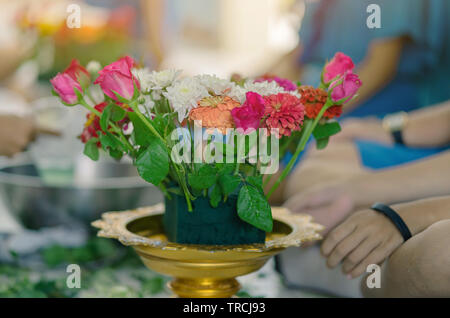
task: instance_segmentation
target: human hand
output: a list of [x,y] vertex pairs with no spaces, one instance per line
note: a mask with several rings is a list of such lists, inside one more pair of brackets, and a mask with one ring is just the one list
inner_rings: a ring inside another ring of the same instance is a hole
[[376,119],[352,119],[343,122],[342,127],[342,131],[338,134],[332,137],[332,141],[339,141],[360,139],[373,141],[378,142],[385,144],[392,144],[392,138],[390,134],[384,129],[380,120]]
[[327,266],[333,268],[342,263],[342,270],[350,278],[355,278],[365,273],[367,266],[371,264],[380,264],[392,254],[403,242],[403,238],[398,230],[388,218],[381,214],[371,210],[364,210],[354,214],[349,217],[341,224],[329,233],[322,244],[321,251],[323,255],[327,258]]
[[355,194],[347,183],[348,182],[341,182],[317,186],[301,193],[293,196],[285,202],[284,206],[294,213],[302,213],[311,215],[313,217],[314,221],[324,226],[325,228],[322,234],[325,235],[332,229],[339,224],[355,209],[356,203]]
[[17,153],[23,150],[33,138],[34,130],[34,125],[31,119],[15,116],[9,115],[0,116],[0,155],[8,156],[12,156]]

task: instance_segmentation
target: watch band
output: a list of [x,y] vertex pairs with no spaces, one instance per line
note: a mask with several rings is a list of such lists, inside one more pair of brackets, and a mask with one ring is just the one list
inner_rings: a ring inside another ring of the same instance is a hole
[[380,213],[381,213],[390,219],[392,223],[396,226],[399,231],[404,239],[405,242],[410,239],[412,235],[408,227],[401,217],[400,217],[398,213],[388,206],[382,203],[374,203],[376,204],[372,205],[371,209]]
[[391,134],[395,143],[396,144],[401,145],[405,145],[402,132],[401,130],[396,130],[398,131],[392,131]]

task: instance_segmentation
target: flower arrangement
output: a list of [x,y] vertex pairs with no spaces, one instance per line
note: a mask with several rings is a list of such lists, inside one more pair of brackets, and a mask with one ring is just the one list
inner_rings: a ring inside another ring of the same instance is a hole
[[[333,119],[341,115],[343,106],[354,98],[362,84],[357,75],[353,73],[354,65],[349,57],[339,52],[324,68],[320,87],[303,86],[275,76],[267,75],[254,79],[222,79],[212,75],[200,75],[192,77],[182,77],[181,71],[169,70],[158,72],[141,67],[130,57],[124,57],[100,70],[90,67],[90,72],[74,60],[68,68],[50,81],[56,94],[66,106],[81,105],[89,111],[84,129],[80,137],[85,146],[84,154],[97,161],[101,150],[116,159],[131,156],[141,178],[161,189],[166,198],[165,224],[169,239],[181,243],[214,244],[264,243],[265,233],[273,230],[271,208],[267,201],[291,170],[310,137],[314,136],[319,149],[326,147],[329,138],[340,131],[340,125]],[[279,159],[291,150],[294,156],[265,193],[264,188],[279,168]]]

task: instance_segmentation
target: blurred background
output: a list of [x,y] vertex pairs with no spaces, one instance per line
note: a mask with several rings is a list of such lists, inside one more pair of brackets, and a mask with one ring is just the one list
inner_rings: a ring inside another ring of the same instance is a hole
[[[167,295],[164,278],[145,269],[132,252],[108,240],[95,238],[95,232],[88,224],[106,211],[128,209],[160,202],[163,198],[156,189],[140,180],[130,163],[125,160],[119,163],[104,159],[94,163],[82,155],[83,146],[78,138],[83,128],[86,114],[83,109],[65,107],[51,93],[49,79],[66,68],[74,57],[84,65],[94,60],[104,66],[127,54],[154,69],[175,68],[184,70],[184,74],[213,73],[227,78],[237,71],[243,75],[260,75],[298,45],[298,31],[304,9],[303,1],[285,0],[102,0],[76,1],[54,0],[0,0],[0,145],[0,217],[0,297],[150,297]],[[271,264],[262,272],[246,279],[243,295],[254,290],[254,296],[261,296],[260,290],[268,290],[267,296],[282,296],[285,289]],[[73,291],[65,286],[65,266],[70,263],[80,264],[83,270],[83,289]],[[81,28],[70,28],[67,19],[73,12],[73,3],[80,7]]]

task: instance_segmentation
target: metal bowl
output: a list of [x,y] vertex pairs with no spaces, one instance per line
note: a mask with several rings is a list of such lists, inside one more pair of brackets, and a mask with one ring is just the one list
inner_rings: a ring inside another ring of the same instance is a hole
[[80,224],[87,226],[94,220],[98,219],[103,212],[125,210],[154,204],[162,202],[162,195],[158,189],[152,185],[144,182],[137,174],[134,166],[129,163],[118,163],[112,162],[92,163],[87,165],[83,162],[83,175],[73,178],[69,182],[61,183],[50,183],[40,176],[41,174],[34,164],[27,162],[6,165],[0,169],[0,192],[6,205],[14,216],[27,228],[36,229],[42,227],[61,225],[75,225]]

